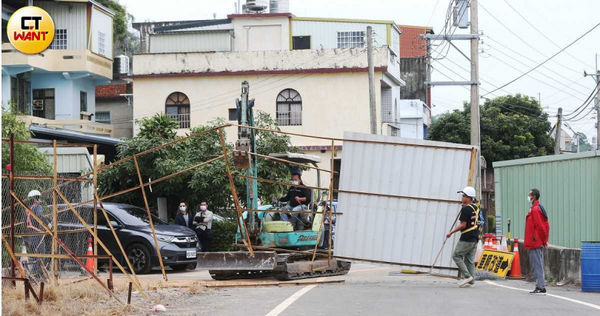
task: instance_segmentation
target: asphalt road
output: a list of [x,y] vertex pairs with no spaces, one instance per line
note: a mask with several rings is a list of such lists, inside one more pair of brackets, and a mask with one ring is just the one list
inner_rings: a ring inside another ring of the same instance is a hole
[[[512,280],[478,281],[474,287],[461,289],[457,287],[456,280],[425,275],[414,275],[400,274],[399,269],[394,267],[355,263],[349,275],[322,279],[344,279],[344,283],[296,286],[212,289],[201,294],[191,295],[183,300],[184,304],[178,303],[169,305],[166,315],[222,315],[227,316],[266,315],[270,316],[283,315],[313,316],[324,315],[332,316],[337,315],[442,315],[447,316],[484,315],[488,316],[525,315],[563,316],[588,315],[600,315],[600,293],[584,293],[575,287],[548,287],[548,296],[532,296],[528,292],[534,287],[533,283]],[[169,273],[169,280],[210,280],[207,270],[197,270],[189,272]],[[141,279],[161,279],[160,271],[155,271],[151,274],[140,276]]]

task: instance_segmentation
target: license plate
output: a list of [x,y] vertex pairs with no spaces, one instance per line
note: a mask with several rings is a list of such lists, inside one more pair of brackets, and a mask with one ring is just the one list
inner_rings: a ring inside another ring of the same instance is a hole
[[186,258],[196,258],[197,253],[196,252],[195,250],[187,250],[186,253]]

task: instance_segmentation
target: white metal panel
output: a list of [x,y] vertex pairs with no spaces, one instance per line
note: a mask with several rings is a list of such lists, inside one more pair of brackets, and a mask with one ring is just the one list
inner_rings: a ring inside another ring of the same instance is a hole
[[55,29],[67,29],[67,50],[81,50],[86,49],[86,29],[87,3],[63,3],[51,1],[35,1],[33,5],[40,7],[49,13],[55,25]]
[[231,51],[231,34],[227,31],[222,31],[218,32],[184,33],[176,33],[154,34],[150,36],[150,53],[199,52],[224,51]]
[[281,43],[275,39],[281,38],[282,30],[281,25],[254,25],[248,29],[247,33],[248,39],[248,51],[260,51],[281,50]]
[[[471,154],[471,146],[385,136],[345,132],[344,139],[393,142],[401,145],[370,144],[344,141],[343,147],[339,189],[344,190],[435,199],[444,201],[431,201],[404,198],[371,196],[340,192],[338,208],[344,214],[337,219],[335,255],[372,260],[428,266],[432,264],[448,232],[460,209],[460,197],[456,192],[467,185]],[[444,248],[436,265],[444,267],[455,267],[451,257],[453,246],[458,240],[460,234],[455,234]],[[415,145],[429,145],[424,147]]]
[[112,27],[113,20],[111,16],[94,6],[92,10],[91,25],[91,51],[111,59],[113,55],[113,25]]
[[332,48],[337,48],[337,32],[348,32],[365,31],[365,44],[366,42],[366,30],[369,25],[373,27],[375,46],[380,46],[387,45],[387,24],[381,24],[358,23],[344,22],[321,21],[312,21],[292,20],[292,36],[311,36],[311,49]]

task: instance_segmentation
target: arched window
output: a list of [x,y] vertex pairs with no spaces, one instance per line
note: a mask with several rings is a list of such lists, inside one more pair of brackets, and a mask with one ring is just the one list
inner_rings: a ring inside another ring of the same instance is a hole
[[179,128],[190,128],[190,102],[188,97],[184,94],[180,92],[175,92],[170,94],[167,98],[165,105],[165,113],[170,117],[176,120],[179,124]]
[[277,121],[280,126],[293,126],[302,125],[302,100],[300,94],[296,90],[290,89],[285,89],[278,94],[276,101],[276,117]]

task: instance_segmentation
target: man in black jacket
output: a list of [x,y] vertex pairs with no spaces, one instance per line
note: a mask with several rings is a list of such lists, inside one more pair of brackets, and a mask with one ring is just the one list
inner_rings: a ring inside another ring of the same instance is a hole
[[[289,189],[287,195],[279,199],[279,201],[284,202],[290,202],[286,208],[286,209],[292,212],[300,212],[306,210],[311,201],[311,189],[296,186],[300,185],[304,185],[301,178],[301,170],[297,169],[292,169],[292,185]],[[281,217],[283,221],[290,221],[294,227],[296,229],[300,228],[299,225],[301,222],[297,214],[290,214],[282,213]]]

